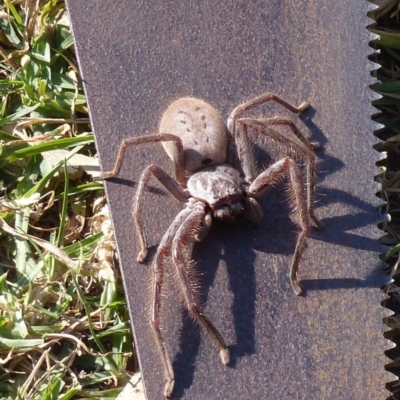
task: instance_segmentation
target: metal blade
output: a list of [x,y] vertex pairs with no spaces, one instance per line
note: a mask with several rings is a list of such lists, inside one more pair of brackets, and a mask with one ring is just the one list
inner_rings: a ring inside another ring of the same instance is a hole
[[[298,298],[293,294],[287,274],[296,239],[295,227],[289,219],[283,189],[277,188],[261,201],[265,216],[260,223],[215,227],[203,242],[195,246],[194,253],[198,268],[203,272],[203,298],[206,302],[206,313],[223,334],[232,354],[231,367],[223,367],[213,346],[180,308],[178,292],[171,278],[165,291],[163,329],[170,349],[176,375],[174,399],[316,399],[333,400],[386,399],[385,383],[393,379],[383,368],[387,361],[383,352],[390,346],[383,338],[382,278],[378,254],[383,251],[377,241],[380,234],[377,224],[381,217],[376,212],[375,162],[379,156],[371,147],[374,143],[370,83],[369,45],[367,2],[363,0],[340,0],[328,3],[302,0],[297,2],[267,1],[128,1],[110,2],[67,0],[91,113],[91,118],[103,171],[113,167],[121,139],[156,132],[162,113],[173,100],[187,95],[202,98],[220,110],[225,117],[240,103],[264,92],[273,92],[296,104],[309,100],[313,107],[303,116],[303,131],[309,130],[311,141],[320,141],[316,212],[326,228],[322,231],[313,231],[301,263],[301,276],[305,297]],[[149,400],[161,398],[164,384],[162,367],[149,325],[151,267],[136,263],[138,245],[131,215],[131,204],[140,173],[152,162],[171,170],[170,164],[159,144],[130,150],[119,176],[106,184],[146,394]],[[180,208],[176,201],[155,187],[147,196],[146,229],[154,249]],[[270,106],[266,116],[282,115],[281,108]]]

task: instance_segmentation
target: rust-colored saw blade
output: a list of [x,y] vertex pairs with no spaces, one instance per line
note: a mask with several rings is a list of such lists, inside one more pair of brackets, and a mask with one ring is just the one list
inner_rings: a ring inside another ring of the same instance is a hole
[[[194,257],[201,272],[206,313],[224,335],[232,355],[230,367],[223,366],[214,347],[180,307],[179,290],[174,287],[174,279],[167,279],[162,325],[173,360],[176,377],[173,399],[265,399],[384,400],[388,395],[384,384],[392,379],[385,371],[385,348],[381,286],[384,282],[380,269],[376,205],[374,177],[376,173],[371,102],[368,33],[367,2],[363,0],[313,1],[284,2],[280,1],[128,1],[110,2],[67,0],[91,114],[102,170],[109,170],[113,167],[121,139],[155,132],[163,111],[176,98],[192,95],[210,102],[226,117],[235,106],[264,92],[275,92],[296,105],[308,100],[312,106],[298,122],[302,130],[309,133],[311,141],[320,141],[316,212],[326,228],[322,231],[313,230],[301,263],[301,275],[305,297],[296,297],[290,286],[288,271],[296,240],[295,225],[290,221],[282,187],[274,189],[260,201],[265,214],[261,222],[215,227],[203,242],[194,247]],[[170,170],[170,164],[160,145],[151,145],[130,150],[118,178],[110,180],[106,185],[147,399],[161,399],[165,380],[149,322],[151,268],[136,262],[138,245],[131,213],[131,204],[141,171],[152,162]],[[145,224],[153,249],[181,207],[153,182],[147,196]],[[281,114],[281,108],[271,106],[266,109],[270,116]]]

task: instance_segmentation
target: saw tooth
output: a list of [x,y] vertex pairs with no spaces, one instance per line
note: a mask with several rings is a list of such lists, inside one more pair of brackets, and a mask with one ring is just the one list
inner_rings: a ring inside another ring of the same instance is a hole
[[399,340],[400,326],[400,279],[397,271],[400,263],[400,253],[395,260],[395,249],[399,244],[394,240],[400,231],[400,223],[396,226],[396,212],[398,196],[392,189],[397,189],[396,178],[399,171],[393,169],[393,158],[400,158],[398,153],[396,135],[394,131],[392,136],[386,123],[384,117],[391,117],[384,106],[387,102],[387,98],[380,89],[379,72],[382,72],[383,53],[380,49],[380,24],[384,15],[389,15],[390,9],[385,9],[390,2],[386,2],[379,6],[370,3],[368,15],[371,19],[371,23],[368,27],[370,35],[370,45],[373,50],[369,53],[369,67],[372,81],[370,94],[372,110],[371,114],[374,126],[374,134],[380,141],[373,147],[379,152],[380,156],[376,164],[381,170],[375,177],[378,186],[377,195],[383,202],[378,208],[382,214],[382,221],[378,227],[384,232],[380,242],[387,246],[392,245],[387,252],[380,256],[386,263],[384,270],[391,278],[383,289],[386,298],[381,303],[385,310],[385,316],[382,322],[389,328],[384,332],[384,336],[387,340],[387,349],[384,354],[391,360],[385,365],[385,369],[394,376],[388,378],[387,389],[393,393],[393,399],[399,399],[398,392],[400,369],[399,365],[400,355]]

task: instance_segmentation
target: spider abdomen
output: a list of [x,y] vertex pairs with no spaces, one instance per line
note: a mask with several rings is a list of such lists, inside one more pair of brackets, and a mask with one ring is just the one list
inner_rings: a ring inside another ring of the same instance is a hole
[[[194,172],[209,165],[218,164],[225,162],[227,150],[227,141],[226,126],[224,120],[218,111],[210,105],[202,100],[191,98],[180,98],[171,104],[164,113],[161,119],[159,129],[159,133],[169,133],[180,137],[183,146],[184,154],[184,169],[189,172]],[[169,157],[173,160],[173,143],[169,142],[163,142],[162,144]]]

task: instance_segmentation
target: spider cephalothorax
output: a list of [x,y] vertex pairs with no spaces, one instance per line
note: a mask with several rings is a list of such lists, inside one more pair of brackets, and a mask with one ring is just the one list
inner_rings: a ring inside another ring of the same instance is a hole
[[[139,263],[146,259],[148,246],[141,220],[146,189],[150,177],[154,176],[176,199],[185,204],[163,236],[152,262],[153,270],[151,321],[156,343],[159,349],[166,376],[165,397],[171,398],[175,379],[171,361],[164,342],[160,327],[160,318],[164,270],[172,260],[186,307],[191,315],[205,330],[220,352],[221,361],[227,365],[229,361],[229,352],[222,336],[205,315],[196,295],[198,286],[190,272],[192,265],[191,252],[193,243],[203,238],[214,219],[234,219],[240,216],[254,222],[262,217],[262,211],[256,200],[266,189],[286,176],[288,182],[294,219],[300,230],[290,269],[290,278],[293,289],[297,295],[302,294],[297,275],[300,260],[312,223],[319,228],[323,227],[314,214],[315,164],[314,144],[309,143],[290,118],[266,118],[242,117],[246,111],[272,100],[293,112],[300,113],[310,106],[307,102],[295,107],[274,94],[267,93],[236,107],[230,115],[226,124],[219,113],[209,103],[193,98],[181,98],[171,104],[161,118],[159,134],[126,139],[122,142],[115,166],[112,171],[102,173],[102,178],[109,178],[117,175],[120,170],[126,148],[131,145],[160,141],[174,164],[175,180],[157,165],[149,165],[141,174],[133,207],[133,214],[141,247],[138,257]],[[270,138],[287,149],[287,155],[258,174],[256,170],[248,132],[255,132]],[[233,137],[240,169],[229,164],[227,131]],[[278,125],[286,125],[289,129],[284,133],[273,129]],[[305,172],[297,165],[296,160],[305,164]]]

